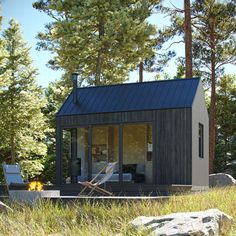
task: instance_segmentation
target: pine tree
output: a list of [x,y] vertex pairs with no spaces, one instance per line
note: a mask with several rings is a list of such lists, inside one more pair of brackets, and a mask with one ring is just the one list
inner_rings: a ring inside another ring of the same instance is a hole
[[39,48],[51,51],[55,53],[55,57],[49,63],[53,69],[63,68],[68,76],[73,72],[79,73],[80,82],[84,81],[89,84],[111,84],[122,82],[128,78],[128,74],[130,70],[135,69],[138,64],[154,54],[154,49],[153,45],[154,41],[151,37],[156,33],[155,27],[147,22],[146,19],[150,14],[152,6],[152,1],[125,1],[117,0],[113,1],[99,0],[84,1],[80,0],[69,0],[59,1],[39,0],[32,5],[37,9],[46,13],[51,16],[54,21],[46,26],[46,32],[38,35],[40,40]]
[[3,156],[4,161],[7,161],[13,163],[20,161],[32,169],[36,174],[43,170],[38,157],[45,155],[46,151],[46,145],[42,142],[45,138],[44,132],[47,128],[44,117],[41,110],[45,103],[42,97],[42,89],[36,85],[35,79],[37,74],[36,69],[33,68],[31,59],[29,53],[30,49],[24,41],[22,37],[19,24],[15,21],[12,18],[9,23],[9,27],[4,31],[2,36],[4,43],[4,48],[6,53],[3,60],[0,65],[0,79],[1,83],[0,90],[0,151]]
[[[200,75],[204,81],[206,85],[210,87],[211,94],[210,99],[210,110],[209,118],[210,122],[209,129],[209,159],[210,173],[213,173],[214,169],[215,148],[217,123],[216,114],[216,88],[217,82],[224,71],[224,65],[229,64],[236,64],[236,40],[235,36],[236,30],[236,22],[235,15],[236,11],[235,4],[235,0],[222,1],[210,0],[195,0],[192,4],[192,11],[191,21],[193,33],[193,53],[194,65],[193,70],[195,75]],[[180,9],[174,9],[164,8],[165,12],[169,13],[173,24],[163,33],[163,37],[167,39],[172,39],[176,35],[184,35],[184,24],[183,11]]]
[[191,19],[190,0],[184,0],[184,15],[185,15],[184,19],[184,23],[185,41],[185,66],[186,70],[185,75],[186,78],[192,78],[193,75],[192,70],[192,34]]
[[47,132],[46,133],[47,139],[45,143],[47,146],[47,158],[44,158],[43,164],[44,166],[44,170],[42,174],[41,173],[41,178],[50,182],[53,183],[55,182],[55,164],[56,142],[55,132],[56,122],[56,114],[65,100],[66,96],[67,97],[71,90],[71,82],[67,83],[68,81],[63,78],[59,80],[54,82],[51,82],[47,88],[45,90],[45,96],[47,100],[46,106],[42,110],[47,119],[47,125],[49,128]]
[[[0,88],[4,87],[3,86],[9,83],[9,79],[8,81],[9,76],[8,72],[3,69],[4,67],[5,62],[6,64],[6,57],[7,53],[5,47],[5,41],[2,39],[0,39],[0,66],[1,64],[0,69]],[[0,28],[2,24],[2,19],[0,16]],[[1,93],[1,89],[0,89],[0,95]]]
[[198,0],[193,5],[193,14],[194,20],[192,23],[195,29],[194,38],[194,57],[199,69],[203,68],[205,74],[208,75],[211,92],[210,110],[209,119],[210,123],[209,128],[209,154],[210,164],[209,162],[210,173],[214,173],[214,163],[215,153],[217,121],[216,112],[216,90],[217,80],[223,71],[223,67],[225,64],[236,63],[236,39],[235,35],[236,31],[236,17],[235,19],[236,10],[234,1],[220,2],[213,0]]
[[223,172],[226,168],[226,163],[232,162],[236,160],[236,148],[235,150],[236,142],[236,101],[235,103],[236,97],[236,75],[224,75],[219,82],[217,93],[217,107],[216,111],[217,117],[217,126],[218,128],[217,132],[216,153],[217,153],[215,161],[215,169],[219,172]]

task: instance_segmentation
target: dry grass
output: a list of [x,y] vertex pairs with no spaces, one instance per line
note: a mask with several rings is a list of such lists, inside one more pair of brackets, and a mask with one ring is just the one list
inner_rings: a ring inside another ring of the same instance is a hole
[[[236,223],[236,187],[220,189],[214,189],[207,192],[182,196],[174,196],[167,200],[162,202],[158,201],[146,201],[138,202],[132,201],[120,203],[111,202],[109,203],[86,203],[82,204],[78,202],[71,202],[67,204],[59,203],[55,203],[48,201],[43,201],[33,206],[21,205],[14,203],[9,203],[15,212],[4,213],[0,214],[0,234],[5,236],[10,235],[28,235],[32,236],[37,235],[51,235],[55,236],[64,235],[84,235],[82,236],[91,235],[113,235],[121,233],[123,235],[146,235],[148,232],[137,233],[130,227],[129,222],[136,217],[141,215],[152,216],[158,216],[176,212],[187,211],[198,211],[213,208],[217,208],[222,211],[233,217]],[[230,228],[221,235],[236,235],[236,224]]]

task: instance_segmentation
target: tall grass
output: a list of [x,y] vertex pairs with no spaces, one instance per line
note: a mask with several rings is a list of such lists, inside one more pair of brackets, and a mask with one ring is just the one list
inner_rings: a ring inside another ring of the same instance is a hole
[[[22,235],[41,235],[39,236],[48,235],[56,236],[63,235],[94,235],[104,235],[104,236],[117,234],[126,235],[146,235],[147,232],[138,233],[131,228],[129,222],[138,216],[142,215],[149,216],[156,216],[185,211],[195,211],[206,210],[212,208],[217,208],[233,217],[236,223],[236,187],[230,187],[232,188],[214,189],[206,192],[181,196],[172,196],[169,200],[159,201],[150,200],[118,202],[86,202],[82,203],[75,201],[68,203],[45,201],[38,202],[36,205],[31,206],[8,202],[8,203],[14,210],[13,212],[3,213],[0,214],[0,235],[15,235],[13,236]],[[223,235],[236,235],[236,224],[229,229],[221,234]]]

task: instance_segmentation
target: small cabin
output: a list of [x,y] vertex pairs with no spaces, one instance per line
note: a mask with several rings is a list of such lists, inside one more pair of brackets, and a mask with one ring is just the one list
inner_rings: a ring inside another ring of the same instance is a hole
[[62,193],[70,191],[74,194],[78,193],[81,187],[78,181],[91,180],[108,162],[117,162],[117,168],[107,183],[105,187],[116,194],[136,195],[145,193],[156,195],[165,191],[171,191],[172,186],[190,186],[194,190],[203,190],[208,188],[209,160],[208,152],[209,128],[208,111],[205,103],[202,83],[199,78],[166,80],[137,83],[129,83],[113,85],[86,87],[77,87],[77,76],[73,74],[73,89],[68,97],[58,112],[56,118],[56,182]]

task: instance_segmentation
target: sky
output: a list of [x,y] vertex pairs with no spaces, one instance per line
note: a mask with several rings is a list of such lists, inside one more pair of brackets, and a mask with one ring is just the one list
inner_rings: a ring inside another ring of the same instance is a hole
[[[36,46],[38,41],[40,41],[36,38],[37,32],[44,32],[44,25],[52,20],[44,13],[37,10],[32,7],[32,3],[36,0],[0,0],[2,4],[1,8],[3,19],[3,24],[2,28],[3,30],[8,27],[8,23],[11,17],[16,20],[21,24],[22,28],[23,38],[27,41],[29,46],[31,46],[31,55],[33,62],[34,67],[38,69],[39,74],[37,78],[38,84],[45,87],[52,81],[59,80],[63,72],[61,71],[55,71],[51,69],[46,66],[47,62],[52,58],[52,54],[49,52],[41,50],[41,51],[36,50]],[[150,23],[156,24],[158,28],[169,23],[168,18],[159,15],[155,15],[149,18]],[[174,61],[171,61],[165,71],[171,76],[174,76],[176,73],[176,66]],[[184,56],[184,44],[179,44],[174,46],[170,49],[176,50],[178,56]],[[138,81],[138,71],[130,73],[130,82]],[[226,66],[226,72],[232,73],[236,74],[236,66]],[[177,0],[171,0],[172,4],[176,6],[182,8],[183,1]],[[154,75],[149,73],[144,73],[144,80],[153,80]],[[166,0],[167,4],[170,1]]]

